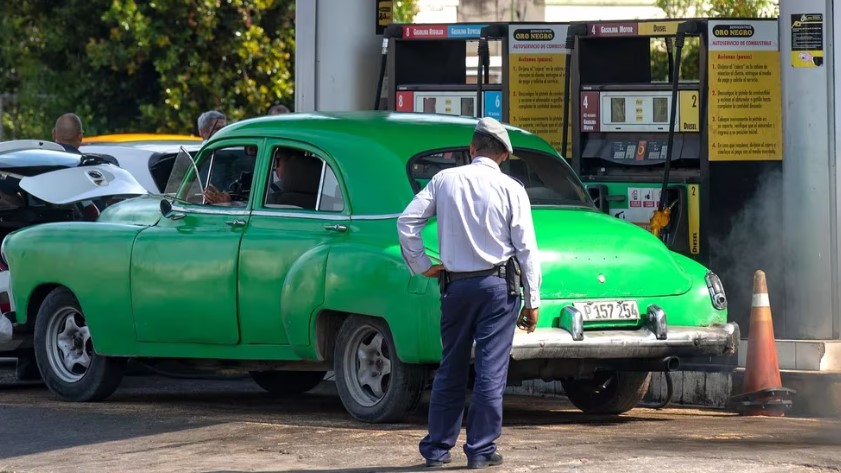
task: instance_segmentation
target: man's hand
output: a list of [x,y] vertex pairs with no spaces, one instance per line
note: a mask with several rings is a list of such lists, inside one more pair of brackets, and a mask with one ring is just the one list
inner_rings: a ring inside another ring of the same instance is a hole
[[228,193],[219,191],[215,186],[210,185],[205,189],[204,196],[208,203],[214,204],[227,202],[231,202],[231,198]]
[[430,278],[437,278],[441,272],[445,270],[444,266],[441,264],[438,264],[431,266],[427,271],[422,274]]
[[517,327],[521,329],[526,330],[528,334],[535,330],[538,320],[538,308],[527,308],[523,307],[521,311],[517,323]]

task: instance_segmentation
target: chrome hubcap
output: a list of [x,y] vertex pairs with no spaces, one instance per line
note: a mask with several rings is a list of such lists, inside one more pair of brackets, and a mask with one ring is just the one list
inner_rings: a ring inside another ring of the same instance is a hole
[[53,317],[48,325],[46,345],[49,365],[58,378],[67,383],[74,383],[80,380],[85,374],[90,366],[93,354],[93,349],[89,329],[82,314],[72,307],[67,307],[59,310],[57,314]]
[[358,329],[353,335],[346,349],[345,360],[344,373],[349,385],[349,390],[355,401],[364,406],[369,407],[375,405],[383,399],[388,391],[391,377],[391,362],[388,356],[388,345],[383,335],[373,327],[365,326]]

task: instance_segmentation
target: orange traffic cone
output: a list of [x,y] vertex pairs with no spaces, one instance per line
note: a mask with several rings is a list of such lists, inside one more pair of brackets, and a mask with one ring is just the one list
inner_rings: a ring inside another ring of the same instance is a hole
[[743,387],[743,393],[730,399],[742,415],[757,416],[784,416],[786,410],[791,407],[791,401],[786,398],[796,391],[782,387],[771,312],[765,275],[764,271],[758,270],[754,276],[754,284],[750,323],[750,329]]

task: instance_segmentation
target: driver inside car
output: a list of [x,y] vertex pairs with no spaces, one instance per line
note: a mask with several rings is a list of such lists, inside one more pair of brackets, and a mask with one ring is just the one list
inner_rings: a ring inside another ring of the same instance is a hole
[[248,194],[252,177],[252,172],[243,172],[241,176],[230,184],[227,191],[220,191],[212,184],[208,185],[204,192],[205,203],[217,205],[244,205],[248,200]]
[[[230,206],[242,206],[246,205],[249,198],[253,176],[253,171],[242,171],[239,177],[228,184],[225,191],[222,191],[212,184],[208,183],[203,193],[204,204]],[[256,147],[246,146],[245,149],[246,156],[256,156]]]

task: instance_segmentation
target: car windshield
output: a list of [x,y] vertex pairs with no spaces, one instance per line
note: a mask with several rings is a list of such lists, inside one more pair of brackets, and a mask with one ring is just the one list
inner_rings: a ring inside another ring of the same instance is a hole
[[[523,184],[533,207],[544,206],[554,206],[595,208],[593,202],[568,165],[556,157],[538,151],[517,149],[500,167],[503,172]],[[469,164],[471,160],[467,149],[431,152],[417,156],[410,161],[409,168],[410,177],[416,193],[423,188],[438,171],[462,165]]]

